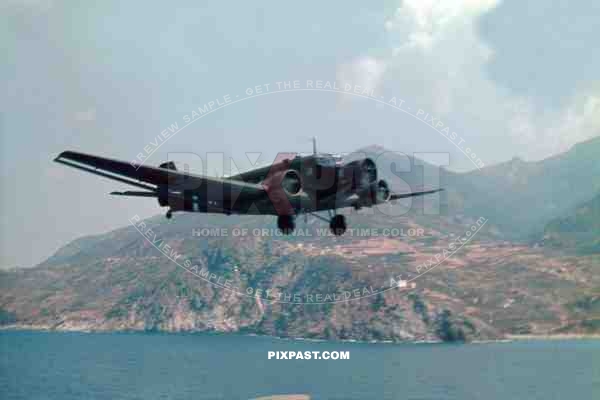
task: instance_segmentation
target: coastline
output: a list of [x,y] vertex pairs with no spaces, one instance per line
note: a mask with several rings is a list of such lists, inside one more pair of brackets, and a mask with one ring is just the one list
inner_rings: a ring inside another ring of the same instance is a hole
[[546,341],[553,340],[559,341],[560,340],[600,340],[600,334],[577,334],[549,334],[527,335],[506,335],[506,340],[517,341],[538,341],[542,340]]
[[252,333],[230,332],[225,332],[208,330],[186,331],[166,331],[162,330],[152,331],[129,329],[120,330],[118,329],[107,330],[85,329],[58,329],[54,326],[48,325],[29,325],[16,324],[0,326],[0,331],[61,333],[116,334],[162,334],[166,335],[173,334],[214,334],[225,335],[229,334],[247,336],[261,337],[289,341],[327,342],[344,343],[369,344],[442,344],[446,343],[451,344],[480,344],[503,343],[531,341],[550,341],[573,340],[600,340],[600,334],[540,334],[514,335],[508,334],[503,337],[498,339],[480,340],[476,340],[464,342],[444,342],[440,340],[413,340],[397,341],[387,340],[371,341],[355,339],[334,340],[297,337],[282,337]]

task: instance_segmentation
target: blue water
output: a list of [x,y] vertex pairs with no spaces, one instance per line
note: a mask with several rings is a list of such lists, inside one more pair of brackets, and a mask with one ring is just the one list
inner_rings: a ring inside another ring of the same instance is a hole
[[[262,337],[198,334],[97,334],[18,332],[0,332],[0,399],[57,399],[244,399],[273,394],[309,394],[314,399],[545,399],[600,399],[600,341],[549,341],[459,345],[409,344],[405,345],[288,341]],[[267,351],[321,351],[350,350],[350,360],[267,360]]]

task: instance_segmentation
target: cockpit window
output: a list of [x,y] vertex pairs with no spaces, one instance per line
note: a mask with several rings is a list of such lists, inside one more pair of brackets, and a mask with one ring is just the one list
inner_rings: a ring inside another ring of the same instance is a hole
[[316,160],[317,165],[324,167],[330,167],[335,166],[336,162],[334,158],[332,157],[318,157]]

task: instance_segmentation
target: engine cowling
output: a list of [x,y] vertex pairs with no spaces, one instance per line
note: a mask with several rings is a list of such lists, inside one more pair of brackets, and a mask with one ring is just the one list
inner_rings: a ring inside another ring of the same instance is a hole
[[389,186],[385,180],[379,180],[376,185],[374,193],[375,197],[374,199],[376,204],[385,203],[390,201],[391,196],[391,192],[389,188]]
[[287,170],[284,174],[282,180],[281,185],[283,189],[287,195],[294,196],[298,194],[302,191],[302,181],[297,171],[293,170]]
[[377,168],[373,160],[367,158],[362,161],[361,166],[361,181],[363,182],[363,186],[368,186],[373,184],[377,182]]

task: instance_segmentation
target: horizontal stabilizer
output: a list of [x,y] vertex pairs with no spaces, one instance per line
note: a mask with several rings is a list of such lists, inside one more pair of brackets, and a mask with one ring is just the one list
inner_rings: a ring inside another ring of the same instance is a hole
[[137,191],[126,191],[122,192],[114,191],[109,194],[114,195],[122,196],[143,197],[156,197],[159,195],[155,192]]

